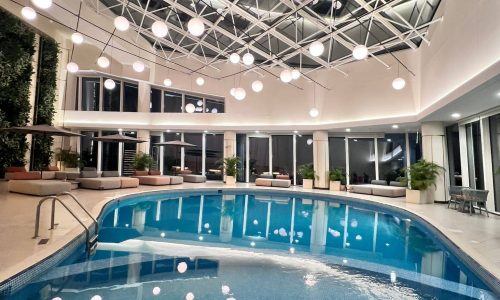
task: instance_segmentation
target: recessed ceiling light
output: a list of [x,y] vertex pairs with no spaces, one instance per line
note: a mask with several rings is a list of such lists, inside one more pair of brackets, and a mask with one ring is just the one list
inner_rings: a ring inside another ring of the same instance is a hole
[[299,132],[296,130],[293,131],[295,135],[296,134]]
[[398,129],[399,127],[399,125],[395,124],[393,125],[392,126],[393,129]]
[[351,129],[350,128],[346,128],[345,131],[347,132],[351,132]]
[[461,114],[457,113],[452,113],[451,116],[452,118],[457,119],[461,117]]
[[259,133],[258,129],[257,131],[256,129],[255,133]]
[[392,142],[392,140],[391,139],[387,139],[387,142]]
[[208,130],[204,130],[204,133],[208,133]]
[[499,91],[496,95],[499,97],[500,97],[500,93]]

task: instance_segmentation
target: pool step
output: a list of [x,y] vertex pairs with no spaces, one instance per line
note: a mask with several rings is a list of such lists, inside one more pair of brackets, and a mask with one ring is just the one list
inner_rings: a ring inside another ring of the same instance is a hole
[[96,251],[97,246],[98,242],[98,236],[97,234],[93,236],[89,239],[89,240],[87,244],[87,252],[88,256],[89,256],[93,255]]

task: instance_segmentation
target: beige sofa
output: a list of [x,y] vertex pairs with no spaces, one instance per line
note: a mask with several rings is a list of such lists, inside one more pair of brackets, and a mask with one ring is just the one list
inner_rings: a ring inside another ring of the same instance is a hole
[[70,192],[71,188],[71,183],[67,182],[52,180],[45,180],[39,179],[37,180],[10,180],[8,183],[8,188],[9,192],[13,192],[18,193],[38,196],[42,196],[55,195],[64,192]]
[[162,175],[157,171],[135,171],[133,178],[139,179],[139,184],[144,185],[158,186],[165,185],[172,185],[181,184],[184,182],[184,178],[181,176],[174,176]]
[[401,185],[401,183],[393,181],[390,182],[390,185],[387,185],[387,182],[383,180],[372,180],[371,184],[353,185],[350,186],[351,192],[355,193],[372,195],[388,197],[406,197],[406,187]]
[[257,178],[255,181],[256,186],[278,187],[282,187],[287,188],[291,186],[291,180],[283,179],[279,179],[261,178]]
[[80,173],[80,177],[75,180],[80,183],[80,188],[92,189],[99,190],[116,189],[123,188],[133,188],[138,187],[140,181],[136,178],[124,177],[120,177],[117,171],[102,171],[102,177],[98,177],[97,171],[93,170],[85,170]]

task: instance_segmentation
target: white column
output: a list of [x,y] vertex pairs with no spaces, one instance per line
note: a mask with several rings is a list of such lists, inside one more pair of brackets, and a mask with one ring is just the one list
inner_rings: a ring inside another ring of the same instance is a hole
[[[31,81],[29,89],[29,98],[28,98],[30,105],[30,112],[29,114],[30,118],[28,121],[27,125],[33,125],[34,112],[35,104],[36,93],[37,81],[38,61],[39,55],[39,48],[40,36],[35,33],[34,46],[35,51],[32,57],[32,66],[33,72],[31,77]],[[26,170],[30,170],[31,151],[32,147],[31,148],[32,142],[32,134],[27,134],[26,139],[27,145],[29,145],[25,154],[26,165],[25,166]]]
[[[236,156],[236,133],[232,131],[227,131],[225,132],[224,133],[224,144],[223,142],[224,150],[224,158]],[[225,174],[223,180],[225,181]]]
[[150,131],[148,130],[138,130],[137,133],[137,138],[141,140],[145,140],[146,142],[143,143],[139,143],[137,149],[138,152],[142,152],[146,154],[151,154],[149,153],[150,147]]
[[[120,176],[122,175],[123,163],[123,159],[124,143],[118,143],[118,172]],[[122,131],[122,130],[120,129],[118,130],[121,135]]]
[[[161,174],[164,174],[164,146],[160,146],[159,149],[160,165],[159,167]],[[163,132],[162,131],[160,138],[160,142],[164,142],[165,141]]]
[[[446,149],[445,128],[441,122],[429,122],[422,124],[422,138],[423,158],[429,162],[433,162],[438,165],[448,170],[447,161]],[[448,200],[447,189],[449,180],[448,171],[441,171],[436,180],[436,189],[431,188],[431,192],[435,201],[443,202]]]
[[150,111],[151,86],[146,82],[140,81],[138,84],[138,112],[145,112],[149,113]]
[[375,164],[375,168],[376,180],[379,180],[379,165],[378,152],[378,148],[377,144],[378,142],[378,138],[375,137],[374,140],[374,146]]
[[[185,148],[183,147],[181,147],[181,154],[180,152],[181,157],[180,162],[180,166],[181,170],[184,170],[185,164],[184,165],[185,152]],[[184,133],[181,133],[181,141],[184,141]]]
[[492,151],[491,146],[490,135],[489,118],[487,117],[485,118],[481,118],[480,123],[482,151],[482,156],[484,184],[484,189],[489,191],[488,195],[488,199],[486,203],[486,208],[490,211],[495,211],[495,200],[494,171],[492,165]]
[[329,173],[329,158],[328,131],[314,131],[313,134],[313,156],[314,168],[317,178],[314,182],[314,187],[319,188],[328,188],[329,184],[328,171]]
[[468,156],[467,147],[466,126],[464,125],[459,125],[459,130],[460,160],[461,170],[462,182],[462,186],[467,187],[469,187],[469,175]]
[[206,133],[203,133],[202,136],[202,175],[205,176],[206,172]]
[[296,164],[297,152],[296,146],[297,142],[297,134],[294,134],[293,137],[293,179],[294,177],[293,185],[297,185],[297,168]]

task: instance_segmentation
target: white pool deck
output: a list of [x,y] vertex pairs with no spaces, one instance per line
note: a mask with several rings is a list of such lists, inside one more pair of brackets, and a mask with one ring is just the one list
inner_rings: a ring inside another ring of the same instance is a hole
[[[0,282],[18,273],[22,270],[47,257],[56,251],[83,231],[82,227],[63,209],[58,207],[56,213],[56,223],[59,224],[55,230],[48,230],[50,222],[50,205],[46,202],[42,214],[39,239],[33,239],[36,207],[41,197],[24,195],[7,192],[7,182],[3,181],[0,184]],[[421,205],[405,203],[404,198],[390,198],[341,192],[332,192],[324,190],[313,190],[317,193],[339,195],[392,205],[413,212],[427,221],[443,233],[464,251],[495,276],[500,279],[500,217],[492,214],[487,218],[485,214],[481,215],[477,214],[470,216],[452,209],[448,209],[446,204],[431,204]],[[147,191],[160,190],[228,187],[220,182],[208,182],[206,183],[185,183],[181,185],[160,187],[142,186],[138,188],[101,191],[79,189],[72,191],[96,217],[105,203],[117,197],[125,195]],[[252,184],[242,184],[235,186],[238,188],[274,189],[276,188],[257,187]],[[48,244],[37,245],[40,238],[49,238]],[[288,189],[277,189],[282,190],[302,191],[302,187],[292,187]],[[76,204],[68,203],[77,210]],[[90,225],[90,218],[85,219]],[[84,216],[83,212],[79,215]]]

